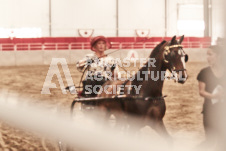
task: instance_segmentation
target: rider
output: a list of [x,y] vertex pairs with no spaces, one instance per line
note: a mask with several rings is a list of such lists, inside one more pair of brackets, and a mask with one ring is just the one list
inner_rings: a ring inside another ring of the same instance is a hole
[[111,48],[111,43],[103,36],[99,36],[92,38],[90,45],[91,45],[91,50],[95,53],[91,54],[85,56],[87,57],[77,62],[77,70],[85,72],[85,70],[87,70],[86,77],[84,81],[83,82],[83,87],[82,96],[89,97],[93,97],[97,96],[97,92],[99,91],[101,86],[107,81],[118,77],[118,67],[116,63],[116,60],[109,56],[105,54],[105,50]]

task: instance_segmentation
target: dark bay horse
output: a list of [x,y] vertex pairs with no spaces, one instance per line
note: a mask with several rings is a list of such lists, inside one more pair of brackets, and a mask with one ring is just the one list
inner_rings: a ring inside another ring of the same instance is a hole
[[[151,66],[149,61],[134,75],[133,80],[121,81],[110,81],[106,82],[103,86],[110,85],[116,86],[117,85],[129,85],[132,87],[123,90],[123,94],[127,97],[133,96],[147,98],[144,100],[139,100],[117,101],[108,101],[98,102],[98,106],[108,112],[107,112],[106,118],[112,113],[116,115],[116,118],[119,117],[122,112],[134,117],[138,117],[140,121],[138,127],[141,128],[147,125],[151,127],[155,130],[161,135],[169,136],[167,132],[163,122],[163,118],[165,114],[166,108],[165,101],[162,93],[163,85],[165,77],[165,71],[168,70],[174,75],[173,78],[175,81],[182,84],[186,82],[187,76],[185,65],[185,63],[188,59],[185,53],[181,44],[183,40],[184,36],[181,36],[180,41],[176,40],[176,35],[169,42],[163,41],[154,48],[149,57],[156,62],[153,64]],[[103,92],[97,96],[101,97],[112,98],[116,94],[108,94],[105,92]],[[134,88],[140,88],[138,91]]]

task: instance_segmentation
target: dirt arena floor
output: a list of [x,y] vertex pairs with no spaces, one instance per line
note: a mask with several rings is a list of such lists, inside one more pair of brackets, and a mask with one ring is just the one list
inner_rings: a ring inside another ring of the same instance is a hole
[[[185,84],[179,84],[172,81],[165,81],[163,94],[167,95],[166,100],[167,111],[164,120],[167,129],[172,136],[174,140],[180,139],[181,134],[187,134],[187,137],[192,139],[193,137],[197,138],[196,144],[200,143],[204,138],[204,134],[202,122],[202,113],[201,115],[203,100],[198,93],[198,85],[196,77],[201,68],[207,65],[204,63],[190,62],[186,64],[189,77]],[[74,97],[70,94],[62,94],[56,75],[51,82],[56,83],[57,87],[56,89],[51,89],[51,94],[40,94],[49,68],[49,66],[20,66],[18,67],[0,67],[0,89],[3,89],[9,93],[15,94],[19,97],[25,96],[29,98],[35,98],[30,100],[37,104],[43,104],[47,103],[49,105],[45,107],[53,110],[57,107],[59,107],[69,115],[69,111],[71,103]],[[49,140],[41,136],[37,135],[12,127],[0,120],[0,150],[7,151],[51,151],[58,150],[57,143],[53,140]],[[81,73],[77,71],[75,65],[69,65],[70,72],[74,82],[76,85],[79,81]],[[66,84],[65,77],[62,75],[65,86]],[[62,68],[59,65],[59,67],[62,72]],[[134,70],[132,67],[128,70]]]

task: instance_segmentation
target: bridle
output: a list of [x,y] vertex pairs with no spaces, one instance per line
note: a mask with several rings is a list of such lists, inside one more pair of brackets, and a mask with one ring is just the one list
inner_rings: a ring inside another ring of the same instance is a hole
[[[186,71],[186,69],[176,69],[171,60],[172,60],[172,56],[173,58],[175,54],[175,52],[170,50],[172,48],[182,48],[178,50],[180,50],[182,54],[181,53],[181,57],[185,56],[185,62],[187,62],[188,58],[188,56],[183,49],[183,46],[180,44],[176,44],[174,45],[170,45],[170,46],[168,45],[164,47],[163,60],[166,64],[170,64],[171,73],[172,72]],[[167,57],[168,59],[165,58]]]

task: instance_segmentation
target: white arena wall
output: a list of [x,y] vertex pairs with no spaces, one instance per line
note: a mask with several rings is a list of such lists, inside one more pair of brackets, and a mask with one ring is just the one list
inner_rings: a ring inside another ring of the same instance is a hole
[[[99,35],[104,35],[108,37],[119,36],[136,36],[135,29],[150,29],[150,36],[168,36],[186,34],[189,36],[197,36],[197,32],[199,36],[203,36],[203,31],[180,31],[177,26],[177,22],[180,20],[204,20],[203,9],[203,0],[127,0],[60,0],[52,0],[50,5],[49,0],[0,0],[0,6],[1,14],[0,12],[1,23],[0,28],[7,28],[12,29],[23,28],[40,28],[42,33],[41,37],[79,37],[78,29],[94,29],[94,36]],[[218,34],[222,29],[215,29],[219,27],[215,22],[220,23],[221,19],[218,19],[221,12],[219,9],[219,2],[224,0],[212,0],[213,15],[218,17],[213,17],[213,34]]]
[[[50,65],[52,58],[65,58],[68,64],[74,64],[79,60],[85,57],[86,54],[92,53],[92,51],[88,50],[37,50],[33,51],[0,51],[0,66],[13,66],[34,65]],[[111,54],[112,57],[116,58],[120,58],[121,60],[127,57],[131,57],[133,55],[130,53],[134,53],[134,56],[140,58],[147,58],[152,50],[150,49],[145,49],[147,50],[141,49],[137,49],[131,50],[133,49],[129,49],[127,50],[121,50]],[[207,48],[186,48],[184,49],[189,56],[189,61],[192,62],[205,62],[206,60],[206,54]],[[115,50],[110,50],[106,53],[113,51]]]

